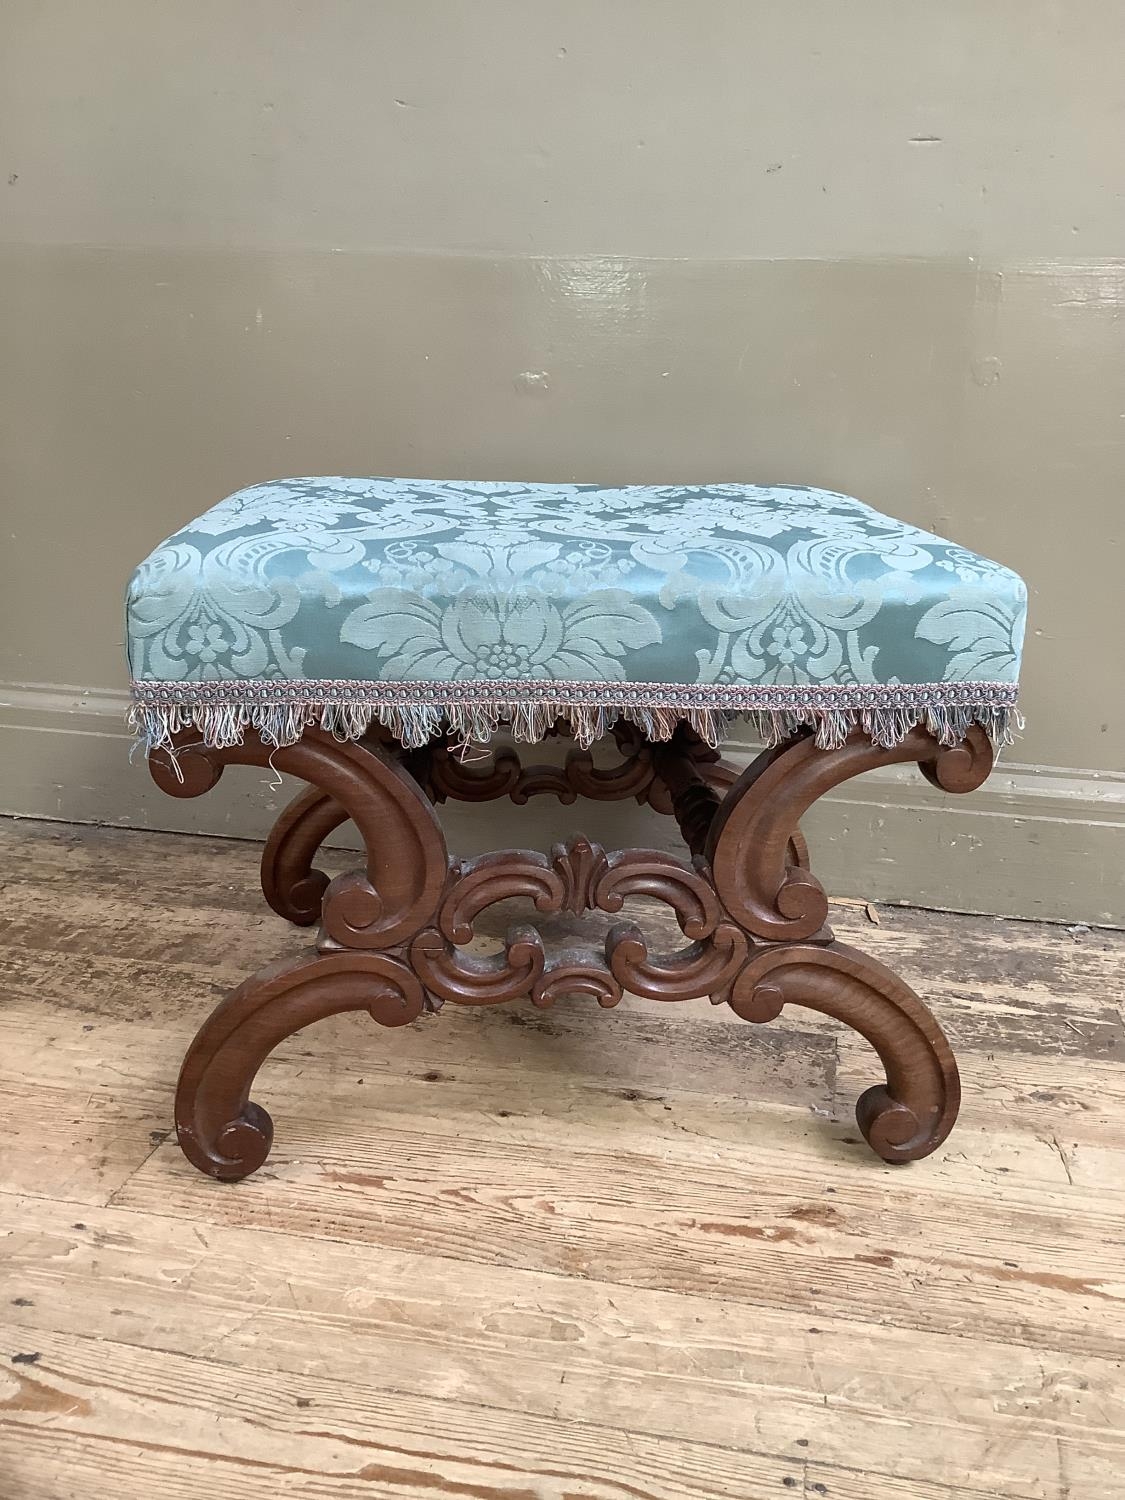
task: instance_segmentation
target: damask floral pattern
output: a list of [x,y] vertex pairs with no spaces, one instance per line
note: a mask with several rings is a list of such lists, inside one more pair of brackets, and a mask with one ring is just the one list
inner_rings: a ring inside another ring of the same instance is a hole
[[[899,688],[927,686],[935,709],[942,708],[941,684],[980,684],[982,709],[1013,703],[1025,617],[1025,587],[1012,571],[843,495],[807,488],[730,485],[636,487],[316,478],[257,485],[220,502],[156,549],[134,574],[128,596],[128,649],[140,703],[156,705],[162,690],[190,710],[193,684],[227,684],[230,704],[269,703],[272,684],[307,683],[310,705],[326,700],[317,684],[364,683],[357,707],[372,699],[371,683],[478,683],[480,702],[521,701],[521,683],[557,682],[562,706],[585,684],[668,685],[681,693],[669,710],[718,695],[731,711],[758,706],[755,692],[780,691],[793,711],[815,710],[814,694],[847,690],[849,703],[880,707]],[[198,701],[220,702],[212,686]]]
[[515,588],[503,593],[474,586],[459,592],[445,608],[413,592],[395,589],[376,589],[366,604],[350,614],[340,628],[343,641],[381,652],[385,674],[396,680],[443,681],[561,678],[565,680],[625,681],[620,654],[659,641],[659,625],[623,591],[601,590],[558,607],[538,589]]

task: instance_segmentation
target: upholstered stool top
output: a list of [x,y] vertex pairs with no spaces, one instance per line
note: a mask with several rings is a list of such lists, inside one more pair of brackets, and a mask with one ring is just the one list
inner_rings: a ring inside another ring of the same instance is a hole
[[667,738],[680,718],[716,744],[732,715],[749,714],[768,743],[807,723],[831,746],[859,725],[879,744],[893,745],[919,722],[951,744],[975,721],[1005,740],[1015,704],[1026,603],[1024,583],[1009,569],[840,494],[809,488],[738,485],[600,487],[592,485],[307,478],[254,485],[219,503],[163,543],[136,570],[128,589],[127,628],[136,727],[154,747],[193,724],[208,745],[232,745],[250,725],[269,743],[292,744],[310,723],[356,738],[375,720],[412,746],[447,728],[464,739],[484,739],[503,721],[519,739],[537,740],[560,718],[587,744],[624,715],[653,738]]

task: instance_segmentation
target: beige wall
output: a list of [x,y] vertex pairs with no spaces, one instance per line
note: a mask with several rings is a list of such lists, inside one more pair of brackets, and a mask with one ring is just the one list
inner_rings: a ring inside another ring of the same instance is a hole
[[[1122,541],[1125,530],[1125,4],[1027,1],[652,0],[5,0],[0,10],[0,499],[5,520],[0,642],[1,806],[21,812],[167,824],[183,817],[123,770],[120,591],[132,563],[190,515],[237,486],[281,473],[341,472],[537,478],[798,480],[840,487],[1018,567],[1032,588],[1024,703],[1030,726],[990,792],[956,810],[896,782],[825,814],[827,872],[840,883],[978,909],[1121,920],[1125,833]],[[246,833],[261,825],[255,785],[235,800],[187,809],[196,826]]]

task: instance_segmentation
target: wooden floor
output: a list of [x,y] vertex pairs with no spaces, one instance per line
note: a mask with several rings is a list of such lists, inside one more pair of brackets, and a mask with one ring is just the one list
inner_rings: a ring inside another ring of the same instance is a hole
[[959,1052],[966,1097],[960,1123],[942,1154],[909,1168],[884,1168],[857,1139],[850,1108],[880,1070],[862,1042],[800,1010],[757,1029],[708,1006],[630,1003],[605,1014],[584,1003],[445,1013],[394,1033],[344,1016],[292,1039],[263,1071],[257,1095],[278,1123],[272,1160],[242,1186],[219,1186],[189,1169],[168,1132],[173,1080],[188,1037],[223,991],[259,965],[307,944],[261,906],[252,845],[17,821],[1,825],[0,1055],[0,1500],[278,1500],[278,1496],[499,1500],[749,1500],[790,1494],[839,1500],[1096,1500],[1125,1496],[1125,935],[995,920],[837,906],[836,928],[899,969],[931,1002]]

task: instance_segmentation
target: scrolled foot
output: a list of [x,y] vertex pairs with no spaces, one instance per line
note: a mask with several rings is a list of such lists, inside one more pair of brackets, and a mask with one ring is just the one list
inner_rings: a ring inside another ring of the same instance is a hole
[[781,944],[758,950],[735,980],[728,1003],[742,1018],[761,1023],[775,1018],[786,1004],[800,1004],[840,1020],[864,1036],[876,1050],[885,1068],[886,1082],[869,1088],[860,1098],[855,1112],[859,1129],[873,1150],[888,1163],[901,1163],[924,1157],[943,1142],[956,1120],[961,1099],[957,1066],[947,1040],[925,1005],[901,979],[872,958],[835,941],[829,945]]
[[419,980],[400,960],[384,953],[335,951],[306,955],[293,962],[271,965],[235,989],[216,1009],[197,1034],[185,1058],[176,1093],[177,1136],[187,1159],[203,1173],[225,1181],[241,1180],[263,1164],[272,1145],[273,1127],[268,1113],[248,1097],[260,1065],[279,1042],[316,1020],[345,1011],[364,1010],[383,1026],[407,1024],[423,1012],[423,992]]
[[873,1151],[889,1164],[904,1164],[934,1150],[944,1136],[932,1140],[933,1133],[908,1105],[894,1098],[884,1084],[877,1084],[866,1090],[857,1101],[855,1113],[858,1127]]
[[222,1181],[237,1181],[253,1173],[264,1163],[272,1146],[273,1122],[267,1111],[252,1101],[247,1101],[240,1115],[217,1131],[212,1142],[196,1138],[190,1119],[177,1123],[177,1138],[186,1158],[200,1171]]

